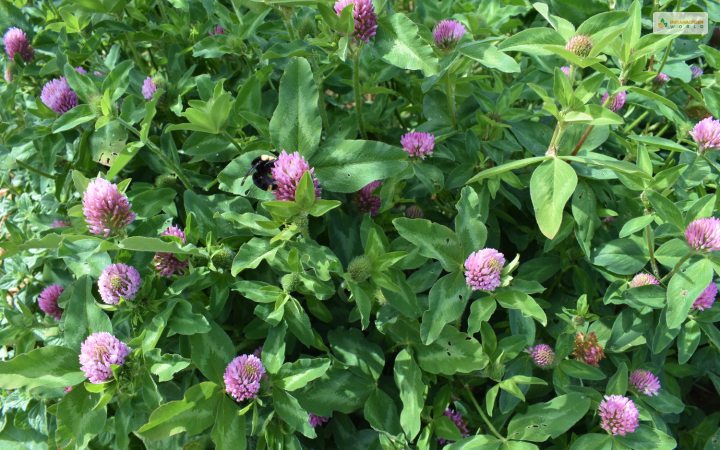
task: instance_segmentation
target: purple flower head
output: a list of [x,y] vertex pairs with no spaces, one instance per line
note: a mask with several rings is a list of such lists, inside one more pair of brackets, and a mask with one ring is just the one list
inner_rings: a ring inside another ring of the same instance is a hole
[[[173,253],[159,252],[155,254],[153,261],[153,265],[160,275],[164,277],[170,277],[177,273],[178,274],[183,274],[188,265],[188,261],[180,261]],[[181,240],[182,244],[186,244],[186,237],[184,232],[179,228],[173,225],[171,225],[162,232],[160,236],[173,236],[177,237]]]
[[79,358],[82,370],[91,383],[97,384],[102,383],[112,376],[111,365],[123,365],[127,356],[130,352],[130,348],[124,343],[111,334],[106,332],[97,332],[88,336],[82,344]]
[[39,295],[37,300],[39,308],[48,315],[59,321],[62,315],[62,310],[58,305],[58,299],[65,289],[60,284],[53,284],[46,287]]
[[570,74],[570,66],[563,66],[559,69],[567,76],[571,75]]
[[117,185],[99,177],[90,181],[83,197],[83,211],[90,233],[105,237],[118,233],[134,221],[136,215],[132,212],[130,203],[126,195],[120,192]]
[[691,71],[692,79],[696,79],[702,76],[704,72],[702,68],[696,65],[693,65],[690,67]]
[[601,419],[601,427],[609,433],[613,435],[619,435],[624,436],[629,433],[633,433],[639,427],[639,412],[633,401],[626,397],[619,395],[606,395],[600,404],[598,412]]
[[13,60],[16,54],[19,54],[23,60],[27,62],[31,61],[34,55],[34,51],[27,39],[27,37],[24,31],[16,27],[12,27],[8,29],[3,38],[6,53],[11,61]]
[[424,132],[411,132],[402,136],[400,142],[406,152],[412,157],[423,159],[428,156],[430,156],[433,152],[435,144],[435,137],[433,134]]
[[599,367],[599,363],[605,356],[604,349],[598,342],[596,333],[593,331],[586,335],[581,332],[576,333],[573,356],[578,360],[595,367]]
[[405,216],[409,218],[422,218],[424,217],[424,213],[422,209],[418,206],[416,205],[411,205],[406,208],[405,212]]
[[606,102],[609,97],[609,93],[604,93],[601,100],[601,104],[606,105],[611,111],[616,112],[620,110],[624,105],[626,101],[627,94],[624,90],[613,95],[607,103]]
[[720,120],[717,120],[712,117],[707,117],[696,124],[690,133],[691,136],[698,146],[699,152],[702,153],[707,150],[716,149],[720,149]]
[[717,285],[712,281],[697,298],[692,304],[692,308],[699,311],[703,311],[711,308],[714,303],[717,296],[718,290]]
[[157,87],[151,77],[147,77],[143,83],[142,90],[142,94],[146,101],[152,100],[153,96],[157,89]]
[[552,347],[546,344],[539,344],[528,348],[528,351],[535,365],[542,369],[546,369],[552,366],[555,360],[555,353],[552,348]]
[[65,220],[61,219],[56,219],[51,223],[50,227],[54,229],[57,228],[61,228],[70,227],[71,223]]
[[720,219],[714,218],[703,218],[692,221],[687,227],[685,231],[685,236],[688,243],[694,250],[708,252],[720,250]]
[[629,379],[629,383],[639,392],[647,396],[657,396],[661,387],[659,379],[651,372],[646,370],[638,369],[631,373]]
[[221,35],[225,33],[225,29],[220,25],[217,25],[209,31],[208,34],[212,36],[213,35]]
[[433,35],[436,45],[443,49],[449,49],[455,46],[460,39],[465,35],[466,31],[465,27],[458,21],[450,19],[446,19],[440,21],[435,27],[433,31]]
[[78,102],[77,94],[71,89],[65,77],[61,77],[52,80],[45,84],[41,93],[41,101],[50,109],[57,113],[62,114],[77,106]]
[[[466,437],[470,435],[468,427],[461,413],[457,411],[450,408],[448,408],[444,411],[444,415],[450,419],[453,422],[460,432],[462,437]],[[440,445],[443,445],[450,442],[446,440],[441,438],[437,440]]]
[[319,198],[321,194],[318,181],[314,173],[314,169],[310,167],[307,161],[297,151],[290,154],[283,150],[276,160],[271,172],[271,174],[277,185],[277,189],[273,192],[277,200],[294,201],[297,186],[305,173],[309,171],[312,177],[315,188],[316,197]]
[[635,275],[628,285],[633,288],[650,285],[659,285],[659,282],[656,277],[650,274],[646,273],[640,273]]
[[327,417],[322,416],[318,416],[312,413],[309,413],[308,417],[308,421],[311,427],[316,428],[314,427],[320,426],[328,422],[329,418]]
[[381,186],[382,182],[380,181],[373,181],[361,189],[358,193],[356,198],[360,210],[364,213],[368,213],[372,216],[376,216],[378,213],[381,206],[381,198],[372,194]]
[[260,388],[260,382],[265,373],[265,369],[260,359],[253,355],[243,354],[233,359],[227,367],[224,374],[224,380],[227,392],[237,401],[243,401],[247,399],[255,398]]
[[141,278],[139,273],[134,267],[121,263],[116,264],[112,264],[106,267],[101,274],[98,280],[98,287],[102,300],[107,304],[117,305],[121,298],[129,301],[134,299],[141,285]]
[[465,262],[465,276],[467,284],[474,290],[493,291],[501,285],[501,273],[506,261],[504,255],[495,249],[489,248],[485,248],[470,254]]
[[575,35],[568,41],[565,48],[570,51],[576,55],[584,58],[588,56],[592,48],[592,43],[589,37],[584,35]]
[[372,0],[337,0],[334,6],[337,15],[340,15],[345,8],[352,5],[354,22],[354,39],[367,42],[374,37],[377,31],[377,19]]
[[667,83],[670,79],[670,77],[666,74],[662,72],[661,72],[654,78],[653,83],[657,85],[657,86],[661,86]]
[[79,66],[75,68],[76,72],[83,75],[88,75],[88,74],[87,70],[83,67],[81,66]]

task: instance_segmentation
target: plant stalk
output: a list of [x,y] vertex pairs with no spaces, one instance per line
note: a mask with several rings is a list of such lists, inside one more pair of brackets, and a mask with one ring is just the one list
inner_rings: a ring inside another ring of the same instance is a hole
[[367,138],[363,116],[363,111],[364,99],[361,90],[359,76],[359,66],[360,52],[362,47],[358,47],[353,53],[353,75],[352,73],[353,88],[355,99],[355,107],[358,127],[360,134],[363,139]]
[[117,117],[116,120],[139,139],[166,165],[172,169],[186,189],[192,190],[192,185],[180,166],[171,159],[167,157],[159,147],[149,139],[143,141],[139,132],[131,125],[119,117]]
[[455,87],[449,71],[446,74],[446,94],[448,106],[448,110],[453,128],[457,130],[458,129],[457,120],[455,100]]
[[492,434],[505,443],[506,440],[497,430],[491,422],[489,418],[484,411],[477,402],[471,390],[468,385],[464,385],[465,388],[469,395],[470,399],[478,413]]
[[688,254],[681,258],[671,271],[671,272],[664,276],[660,281],[660,282],[664,284],[664,282],[670,280],[672,277],[680,268],[692,255],[692,253],[688,253]]

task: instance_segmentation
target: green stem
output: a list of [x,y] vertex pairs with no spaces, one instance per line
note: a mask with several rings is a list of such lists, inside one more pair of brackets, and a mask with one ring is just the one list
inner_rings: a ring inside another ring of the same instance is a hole
[[660,277],[659,271],[657,265],[654,252],[654,246],[651,237],[652,230],[648,224],[645,229],[645,235],[649,253],[652,270],[655,277],[659,279]]
[[672,40],[668,45],[662,59],[659,67],[657,71],[658,74],[662,72],[662,70],[664,67],[669,56],[670,50],[671,52],[672,44]]
[[360,52],[362,47],[358,47],[353,53],[353,72],[352,77],[355,100],[355,104],[357,123],[360,134],[363,139],[367,138],[363,116],[363,107],[364,101],[360,87],[359,74],[359,66]]
[[448,106],[448,112],[454,129],[458,129],[456,113],[455,96],[455,87],[449,70],[446,74],[446,94]]
[[664,282],[672,278],[672,277],[680,268],[684,262],[685,262],[692,256],[691,252],[680,259],[670,272],[661,279],[660,282],[664,284]]
[[244,153],[242,148],[235,138],[231,136],[228,132],[224,131],[222,133],[224,137],[226,137],[235,147],[239,152],[240,154]]
[[641,114],[629,125],[623,130],[623,133],[626,134],[633,130],[649,113],[648,109]]
[[491,422],[489,418],[484,411],[477,402],[471,390],[468,385],[464,385],[465,388],[469,396],[472,403],[480,416],[485,423],[492,434],[505,443],[506,440],[497,430]]
[[17,165],[25,169],[35,173],[41,176],[54,180],[55,178],[54,176],[48,173],[36,168],[29,165],[20,160],[16,159],[15,161]]
[[142,140],[140,132],[138,131],[131,125],[119,117],[117,117],[116,120],[139,139],[167,166],[173,170],[186,189],[192,190],[192,184],[184,173],[181,167],[166,155],[163,152],[157,145],[150,140]]
[[546,156],[557,156],[557,148],[558,142],[562,132],[562,128],[564,127],[564,122],[561,120],[559,120],[555,128],[550,142],[548,148],[546,152]]

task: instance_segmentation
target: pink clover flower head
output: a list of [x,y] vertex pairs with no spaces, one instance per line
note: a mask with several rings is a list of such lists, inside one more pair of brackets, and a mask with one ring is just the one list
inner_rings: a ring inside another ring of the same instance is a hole
[[310,167],[307,161],[297,151],[289,154],[283,150],[277,158],[273,167],[271,170],[271,174],[277,185],[277,189],[273,192],[277,200],[294,201],[297,187],[305,172],[310,172],[315,188],[316,199],[320,197],[321,193],[318,180],[315,176],[314,169]]
[[10,27],[3,36],[3,41],[6,53],[10,60],[14,60],[16,54],[19,54],[24,61],[28,62],[32,60],[34,55],[34,51],[32,47],[29,43],[25,32],[19,28],[15,27]]
[[98,289],[103,302],[115,305],[119,303],[120,299],[124,299],[129,302],[134,299],[138,292],[141,284],[141,278],[139,273],[134,267],[120,263],[112,264],[106,267],[101,274],[98,280]]
[[316,415],[312,413],[309,413],[308,417],[308,421],[311,427],[315,428],[324,424],[328,422],[329,418],[328,417],[320,416]]
[[227,392],[237,401],[243,401],[249,399],[255,398],[260,388],[260,382],[265,374],[265,369],[260,359],[253,355],[244,354],[235,358],[230,362],[225,371],[223,377]]
[[126,195],[119,190],[117,185],[98,177],[90,181],[83,196],[83,211],[90,233],[105,237],[116,234],[133,222],[136,216]]
[[661,72],[654,78],[653,83],[659,86],[665,85],[670,79],[670,77],[666,74],[662,72]]
[[[153,259],[153,264],[159,275],[166,277],[170,277],[176,274],[183,274],[188,265],[188,261],[180,261],[173,253],[165,252],[157,252]],[[184,232],[178,227],[171,225],[162,232],[160,236],[174,236],[179,238],[184,246],[186,242],[186,237]]]
[[637,273],[629,283],[630,288],[634,288],[642,286],[653,285],[659,285],[659,282],[656,277],[650,274],[646,273]]
[[601,100],[601,104],[605,104],[607,108],[614,112],[618,112],[624,105],[626,101],[627,94],[624,90],[613,95],[610,100],[607,104],[605,103],[609,96],[611,96],[607,92],[603,95]]
[[354,38],[357,40],[367,42],[376,35],[377,29],[377,19],[372,0],[337,0],[334,6],[335,12],[339,16],[346,7],[352,5],[354,22]]
[[703,291],[692,304],[692,308],[698,311],[703,311],[711,308],[714,303],[718,293],[717,285],[712,281]]
[[493,291],[501,285],[501,274],[506,261],[504,255],[495,249],[489,248],[485,248],[470,254],[465,262],[465,277],[468,285],[472,290]]
[[706,117],[706,118],[698,122],[690,132],[691,136],[698,146],[698,151],[702,153],[708,150],[716,149],[720,149],[720,120],[715,119],[712,117]]
[[687,227],[685,231],[685,236],[688,243],[692,248],[698,251],[707,252],[716,251],[720,250],[720,219],[714,218],[703,218],[692,221]]
[[148,76],[143,83],[142,90],[142,94],[145,100],[152,100],[153,96],[157,89],[157,87],[152,78]]
[[53,79],[44,85],[41,94],[41,101],[49,108],[58,114],[62,114],[77,106],[78,102],[77,94],[71,89],[65,77]]
[[458,21],[451,19],[444,19],[437,24],[433,30],[433,34],[434,40],[437,46],[443,49],[449,49],[454,47],[457,43],[465,35],[466,30],[463,24]]
[[693,65],[689,68],[691,69],[691,73],[692,79],[696,79],[702,76],[704,72],[702,68],[696,65]]
[[632,400],[626,397],[619,395],[606,395],[600,404],[598,412],[601,419],[601,427],[610,434],[624,436],[629,433],[633,433],[639,426],[639,412],[636,406]]
[[379,189],[382,183],[381,181],[373,181],[361,189],[357,194],[357,202],[360,210],[364,213],[368,213],[372,216],[376,216],[378,213],[381,206],[381,200],[379,196],[374,195],[374,192]]
[[54,229],[57,228],[64,228],[69,227],[72,225],[69,221],[61,219],[56,219],[51,223],[50,227]]
[[570,66],[563,66],[559,69],[567,76],[571,75],[570,74]]
[[555,353],[551,346],[546,344],[539,344],[528,348],[528,351],[534,364],[540,368],[545,369],[549,368],[554,364],[555,360]]
[[97,384],[102,383],[107,380],[112,376],[111,365],[117,365],[121,366],[125,363],[125,359],[130,352],[130,348],[124,343],[111,334],[106,332],[97,332],[88,336],[82,344],[79,358],[82,370],[91,383]]
[[639,392],[647,396],[657,396],[661,387],[659,379],[651,372],[646,370],[638,369],[632,372],[629,378],[630,385]]
[[[462,437],[466,437],[470,436],[468,426],[460,412],[450,408],[447,408],[443,414],[451,420],[459,430]],[[437,440],[441,446],[450,442],[446,440],[441,438]]]
[[400,141],[403,148],[409,155],[410,157],[423,159],[428,156],[432,155],[435,145],[435,137],[433,134],[425,132],[411,132],[402,136]]
[[51,284],[44,289],[39,295],[37,300],[39,308],[48,315],[52,317],[56,320],[60,320],[62,314],[62,310],[58,304],[58,299],[64,290],[63,286],[56,284]]
[[217,25],[211,29],[208,33],[210,35],[221,35],[225,33],[225,29],[220,25]]

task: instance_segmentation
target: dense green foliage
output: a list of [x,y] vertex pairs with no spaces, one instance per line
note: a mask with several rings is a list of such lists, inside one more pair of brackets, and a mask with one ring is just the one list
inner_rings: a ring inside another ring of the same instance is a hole
[[[720,20],[720,6],[711,0],[530,1],[526,0],[376,0],[377,34],[366,43],[353,38],[352,10],[337,15],[330,0],[9,0],[0,2],[0,29],[23,28],[35,51],[32,61],[2,57],[7,81],[0,84],[0,393],[0,448],[435,449],[473,449],[716,449],[720,440],[720,307],[697,311],[692,303],[720,272],[720,256],[690,249],[683,234],[690,221],[717,215],[718,151],[699,152],[689,132],[702,117],[720,117],[720,52],[710,33],[702,36],[652,34],[653,11],[707,11],[712,23]],[[137,217],[127,229],[108,238],[89,233],[81,203],[89,182],[99,175],[124,190]],[[295,201],[277,200],[246,176],[255,157],[298,151],[314,169],[322,194],[317,199],[308,174],[299,181]],[[78,361],[81,344],[91,332],[111,332],[133,351],[105,384],[88,383]],[[237,402],[227,394],[223,373],[233,357],[258,351],[267,372],[256,399]],[[137,267],[143,282],[135,299],[114,305],[101,302],[97,278],[111,262]],[[506,259],[501,286],[489,292],[469,289],[465,275],[466,257],[485,247],[500,250]],[[597,412],[604,395],[631,397],[639,411],[640,427],[624,436],[607,434]],[[44,83],[63,75],[80,104],[60,115],[40,101]],[[437,138],[433,155],[423,159],[409,157],[399,141],[407,131],[427,131]],[[446,17],[461,21],[469,32],[454,46],[442,50],[433,40],[432,28]],[[38,309],[39,292],[53,283],[63,286],[60,321]],[[657,396],[643,395],[627,381],[636,368],[652,371],[662,386]],[[595,367],[575,349],[578,333],[596,336],[606,355]],[[156,252],[169,253],[189,267],[182,275],[160,277],[153,262]],[[553,346],[556,360],[543,370],[535,365],[527,348],[542,343]],[[378,179],[379,213],[368,215],[360,189]],[[588,36],[593,46],[583,58],[565,47],[574,35]],[[631,288],[627,283],[641,271],[655,276],[660,284]],[[604,93],[627,92],[626,104],[614,112]],[[445,412],[460,411],[470,431],[467,438]],[[172,223],[184,230],[187,240],[159,236]],[[158,86],[150,101],[141,93],[147,76]],[[325,424],[311,427],[308,414],[330,418]],[[654,81],[660,71],[671,77],[667,84]],[[53,220],[68,220],[68,227],[52,228]],[[691,64],[705,71],[695,77]]]

